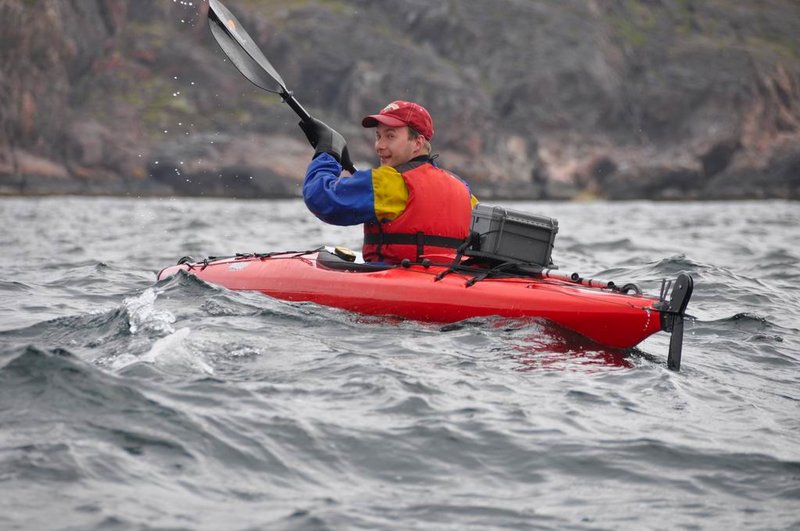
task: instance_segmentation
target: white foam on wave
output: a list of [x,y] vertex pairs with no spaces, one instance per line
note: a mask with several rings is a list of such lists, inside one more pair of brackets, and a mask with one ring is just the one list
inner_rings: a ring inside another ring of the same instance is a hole
[[213,374],[214,370],[200,355],[194,352],[189,348],[186,341],[189,336],[191,329],[187,327],[179,329],[174,333],[158,340],[153,344],[149,351],[140,357],[140,361],[151,362],[157,365],[168,366],[188,366],[193,369],[208,374]]
[[123,304],[128,317],[129,329],[132,335],[141,331],[150,332],[154,332],[161,335],[168,335],[175,332],[174,328],[171,326],[176,320],[174,315],[169,311],[156,309],[155,304],[158,295],[155,289],[149,287],[141,295],[124,299]]
[[123,307],[127,316],[129,330],[132,335],[141,335],[143,340],[150,341],[153,336],[157,338],[146,352],[138,355],[129,353],[119,356],[112,364],[113,369],[120,370],[136,363],[150,363],[165,369],[185,369],[206,374],[214,374],[214,369],[203,358],[201,354],[191,349],[187,341],[191,331],[189,327],[174,329],[173,324],[177,321],[175,316],[171,311],[158,309],[155,304],[159,294],[158,289],[148,288],[138,296],[126,298],[123,302]]
[[191,332],[191,327],[181,328],[166,336],[158,339],[154,342],[148,351],[141,355],[126,354],[116,359],[112,365],[113,370],[120,370],[136,363],[150,363],[159,367],[167,369],[173,368],[182,369],[188,368],[194,372],[200,372],[206,374],[214,374],[214,369],[199,354],[190,349],[187,340]]

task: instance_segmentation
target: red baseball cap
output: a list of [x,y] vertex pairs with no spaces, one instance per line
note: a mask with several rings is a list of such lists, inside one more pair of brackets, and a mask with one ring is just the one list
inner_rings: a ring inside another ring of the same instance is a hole
[[427,110],[419,104],[400,100],[398,100],[389,104],[381,110],[379,114],[369,115],[362,119],[362,126],[367,128],[376,127],[380,123],[390,127],[396,127],[409,126],[419,133],[426,139],[430,141],[434,133],[432,118]]

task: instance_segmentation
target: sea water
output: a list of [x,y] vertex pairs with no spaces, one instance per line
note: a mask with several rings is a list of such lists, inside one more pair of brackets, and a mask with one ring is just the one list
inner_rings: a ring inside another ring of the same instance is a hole
[[256,293],[235,293],[184,275],[156,283],[155,272],[182,257],[310,249],[324,244],[359,247],[359,228],[332,227],[314,219],[299,200],[255,201],[196,199],[4,198],[0,206],[0,529],[591,529],[787,529],[800,527],[800,205],[795,202],[610,203],[500,202],[504,206],[557,218],[560,226],[553,257],[562,270],[637,285],[657,295],[661,280],[685,271],[695,278],[680,373],[665,368],[669,335],[657,334],[632,351],[619,352],[563,337],[545,322],[489,318],[444,325],[361,316],[312,304],[278,301]]

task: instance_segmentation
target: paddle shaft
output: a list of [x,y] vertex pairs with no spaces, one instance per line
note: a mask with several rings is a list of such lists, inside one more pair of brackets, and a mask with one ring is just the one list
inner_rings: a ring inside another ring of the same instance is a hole
[[313,120],[311,116],[302,106],[291,93],[283,87],[284,89],[280,94],[282,99],[300,118],[303,122],[311,124]]

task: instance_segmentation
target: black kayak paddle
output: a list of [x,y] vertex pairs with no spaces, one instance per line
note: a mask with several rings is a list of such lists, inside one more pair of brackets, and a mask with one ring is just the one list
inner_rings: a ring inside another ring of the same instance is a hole
[[[218,44],[225,54],[243,75],[256,86],[266,91],[280,95],[283,101],[307,124],[313,124],[313,119],[287,88],[285,83],[280,75],[256,44],[234,15],[218,0],[209,0],[208,21],[211,32]],[[355,167],[345,167],[349,172],[354,173]]]
[[300,105],[287,88],[281,76],[259,48],[234,15],[218,0],[209,0],[208,22],[212,34],[220,47],[226,55],[244,76],[256,86],[266,91],[280,95],[284,101],[291,107],[304,122],[311,122],[311,115]]

